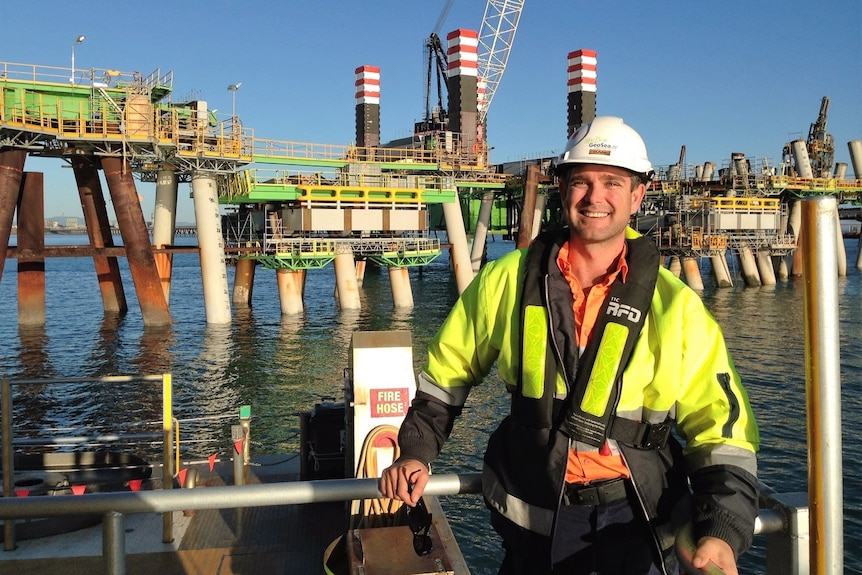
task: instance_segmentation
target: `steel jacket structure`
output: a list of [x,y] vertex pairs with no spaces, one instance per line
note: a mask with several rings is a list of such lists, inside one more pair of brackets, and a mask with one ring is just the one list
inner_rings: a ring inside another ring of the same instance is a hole
[[[419,376],[417,394],[399,433],[401,456],[429,463],[437,457],[473,386],[479,384],[496,363],[498,373],[513,397],[513,410],[490,437],[483,473],[483,492],[494,526],[507,543],[520,546],[551,537],[563,492],[567,454],[574,443],[559,430],[559,413],[571,388],[573,378],[565,374],[560,358],[577,350],[563,350],[537,368],[535,358],[522,359],[545,348],[550,338],[554,347],[573,344],[557,341],[561,332],[573,328],[572,294],[556,264],[556,255],[569,232],[539,235],[529,249],[547,251],[542,286],[524,286],[524,278],[538,275],[527,270],[528,250],[516,250],[486,265],[458,300],[429,346],[428,361]],[[674,425],[674,436],[660,446],[611,441],[614,451],[621,454],[631,474],[641,512],[650,522],[658,556],[670,556],[675,531],[688,520],[693,523],[695,539],[711,535],[726,540],[738,555],[751,545],[757,508],[756,451],[760,440],[755,419],[718,325],[697,295],[667,269],[659,268],[649,311],[625,370],[613,415],[631,425],[659,424],[669,419]],[[530,331],[522,346],[522,298],[540,289],[550,323],[546,333]],[[546,382],[543,394],[528,393],[536,403],[531,409],[515,409],[524,399],[522,381],[530,378]],[[656,272],[638,268],[638,262],[627,259],[630,274]],[[629,228],[626,241],[648,241]],[[522,366],[529,365],[546,373],[521,374]]]

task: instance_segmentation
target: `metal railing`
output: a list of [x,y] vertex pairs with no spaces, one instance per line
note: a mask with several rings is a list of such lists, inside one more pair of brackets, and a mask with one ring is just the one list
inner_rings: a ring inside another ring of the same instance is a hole
[[[93,378],[71,378],[59,380],[49,380],[3,379],[1,384],[0,413],[2,421],[3,505],[14,499],[14,456],[13,395],[12,390],[14,386],[48,385],[62,383],[92,383],[105,384],[128,383],[142,383],[147,384],[160,383],[162,387],[162,428],[163,450],[163,489],[172,489],[174,424],[171,373],[157,375],[128,375]],[[4,549],[8,551],[15,549],[15,537],[14,522],[6,521],[4,527]],[[164,516],[164,537],[167,541],[171,538],[172,518],[167,512]]]
[[[362,479],[336,479],[226,486],[195,489],[163,490],[115,493],[92,493],[84,497],[68,495],[26,498],[7,498],[0,502],[0,519],[9,520],[33,518],[102,514],[103,556],[107,575],[125,575],[125,515],[139,513],[168,513],[176,511],[261,507],[370,499],[381,498],[376,478]],[[424,491],[429,496],[476,494],[481,492],[481,474],[476,473],[432,475]],[[787,533],[787,527],[790,523],[785,512],[779,509],[762,509],[755,523],[755,534],[784,533],[785,538],[798,538],[799,534]],[[681,530],[677,547],[692,552],[689,528]]]

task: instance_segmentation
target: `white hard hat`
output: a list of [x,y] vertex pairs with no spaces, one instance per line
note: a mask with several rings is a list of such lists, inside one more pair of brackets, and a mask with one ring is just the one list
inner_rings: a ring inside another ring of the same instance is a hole
[[644,141],[636,131],[624,123],[622,118],[609,116],[599,116],[589,123],[581,125],[569,139],[563,152],[559,157],[556,165],[560,167],[575,164],[596,164],[622,168],[651,179],[653,172]]

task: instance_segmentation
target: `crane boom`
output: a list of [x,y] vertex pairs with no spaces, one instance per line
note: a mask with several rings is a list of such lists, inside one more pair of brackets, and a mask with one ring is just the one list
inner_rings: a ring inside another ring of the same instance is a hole
[[478,73],[480,78],[486,82],[486,90],[484,99],[479,111],[479,120],[483,123],[505,69],[525,0],[488,0],[485,11],[479,37],[479,64]]

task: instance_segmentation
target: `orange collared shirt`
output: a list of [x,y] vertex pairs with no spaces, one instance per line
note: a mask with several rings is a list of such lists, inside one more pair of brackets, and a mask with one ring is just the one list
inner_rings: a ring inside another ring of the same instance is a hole
[[[592,333],[601,307],[614,280],[621,272],[624,282],[628,271],[625,246],[616,267],[601,283],[592,286],[585,294],[571,269],[569,258],[569,245],[568,240],[561,248],[558,255],[557,264],[568,283],[574,296],[573,304],[576,328],[576,341],[578,342],[579,352],[583,352]],[[620,454],[601,455],[599,451],[579,451],[572,449],[569,454],[565,480],[569,483],[586,483],[630,476]]]

